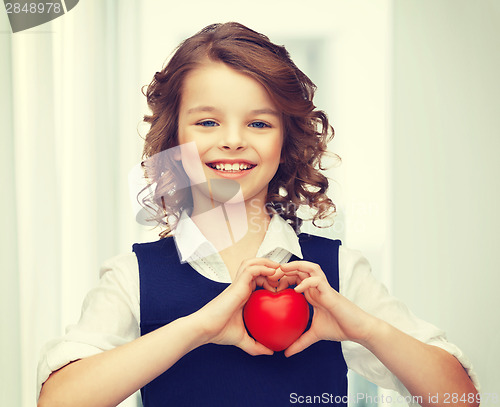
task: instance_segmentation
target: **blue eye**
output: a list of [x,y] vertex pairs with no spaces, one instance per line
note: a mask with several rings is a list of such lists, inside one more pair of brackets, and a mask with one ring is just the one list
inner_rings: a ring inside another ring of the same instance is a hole
[[259,128],[259,129],[263,128],[270,127],[268,124],[261,121],[257,121],[249,124],[250,127]]
[[196,124],[204,127],[214,127],[219,125],[214,121],[210,120],[204,120],[206,121],[202,121]]

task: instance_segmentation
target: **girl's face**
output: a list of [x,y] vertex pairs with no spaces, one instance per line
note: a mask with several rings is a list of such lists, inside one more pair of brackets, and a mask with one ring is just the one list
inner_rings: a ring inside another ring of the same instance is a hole
[[[208,62],[204,65],[190,72],[184,80],[178,120],[178,138],[179,144],[195,142],[206,179],[210,181],[228,179],[236,181],[240,186],[246,203],[257,198],[259,204],[265,204],[268,185],[275,174],[280,163],[283,140],[283,133],[281,115],[277,110],[264,87],[252,78],[239,72],[220,62]],[[182,164],[188,175],[194,181],[190,174],[190,161],[183,156]]]

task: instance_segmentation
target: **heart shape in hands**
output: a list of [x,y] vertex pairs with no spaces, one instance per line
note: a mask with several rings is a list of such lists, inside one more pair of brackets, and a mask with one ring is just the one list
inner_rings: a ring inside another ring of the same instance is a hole
[[244,321],[247,329],[254,339],[273,351],[281,351],[287,348],[301,336],[307,325],[309,317],[309,306],[304,296],[289,288],[278,292],[272,292],[265,289],[254,291],[251,295],[244,308],[243,313]]

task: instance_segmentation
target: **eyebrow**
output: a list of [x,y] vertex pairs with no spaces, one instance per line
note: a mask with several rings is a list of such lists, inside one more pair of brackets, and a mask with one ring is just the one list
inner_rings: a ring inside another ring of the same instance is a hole
[[249,113],[256,115],[263,114],[267,114],[272,115],[278,117],[282,116],[275,110],[267,108],[263,108],[265,109],[259,109],[253,110]]
[[188,109],[187,114],[190,114],[200,112],[212,112],[217,111],[219,110],[212,106],[198,106],[190,109]]
[[[219,110],[213,106],[208,106],[203,105],[205,106],[199,106],[188,109],[187,114],[190,114],[200,112],[218,112]],[[275,110],[268,108],[265,108],[261,109],[256,109],[251,111],[250,114],[254,115],[265,114],[274,115],[272,116],[280,117],[281,115]]]

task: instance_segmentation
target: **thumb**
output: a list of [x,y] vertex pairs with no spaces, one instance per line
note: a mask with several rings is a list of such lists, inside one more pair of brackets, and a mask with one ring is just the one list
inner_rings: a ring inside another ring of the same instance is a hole
[[237,346],[247,353],[253,356],[260,355],[272,355],[274,352],[266,347],[262,344],[256,341],[246,334],[242,340]]
[[316,335],[312,333],[310,329],[303,334],[292,344],[285,350],[284,356],[289,357],[293,355],[302,351],[319,340]]

